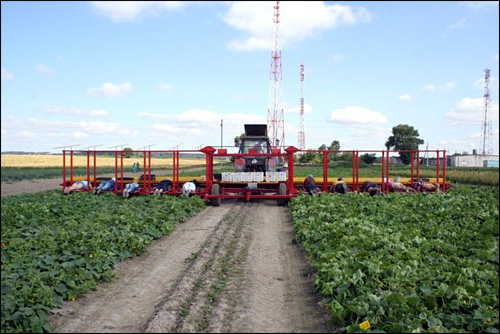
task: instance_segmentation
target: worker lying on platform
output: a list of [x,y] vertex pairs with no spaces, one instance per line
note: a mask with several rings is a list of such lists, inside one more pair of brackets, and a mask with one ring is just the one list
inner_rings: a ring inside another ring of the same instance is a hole
[[102,182],[101,183],[99,186],[93,189],[94,194],[99,194],[99,193],[115,189],[116,181],[117,180],[113,177],[112,179],[106,180]]
[[315,180],[312,174],[310,174],[305,178],[304,183],[304,188],[307,193],[311,195],[313,195],[321,193],[321,190],[316,186],[315,181]]
[[338,193],[343,194],[349,193],[350,191],[347,185],[343,179],[341,177],[337,179],[337,183],[336,184],[332,184],[332,187],[330,188],[330,192]]
[[382,194],[377,184],[374,183],[368,180],[363,183],[361,191],[369,193],[372,196],[376,195],[380,195]]
[[67,187],[64,188],[64,194],[67,194],[74,191],[78,191],[83,190],[92,189],[92,185],[87,181],[75,181],[71,186]]
[[[409,187],[398,181],[394,181],[388,180],[389,181],[384,181],[384,184],[387,185],[389,193],[390,192],[407,193],[411,192],[415,192],[415,190],[413,188]],[[398,180],[400,178],[395,178],[395,180]]]
[[122,195],[125,199],[126,198],[130,197],[130,192],[134,192],[138,190],[139,188],[139,184],[136,182],[131,182],[133,183],[126,184],[124,189],[122,193]]
[[160,181],[156,187],[153,195],[158,196],[169,191],[171,191],[172,187],[172,182],[169,178],[165,178],[167,179]]
[[440,187],[439,183],[428,183],[423,180],[418,181],[420,182],[414,183],[413,187],[415,191],[420,192],[438,192],[440,191]]
[[200,186],[199,182],[195,179],[191,180],[193,181],[189,181],[185,183],[184,184],[181,190],[182,194],[186,197],[188,197],[196,192]]

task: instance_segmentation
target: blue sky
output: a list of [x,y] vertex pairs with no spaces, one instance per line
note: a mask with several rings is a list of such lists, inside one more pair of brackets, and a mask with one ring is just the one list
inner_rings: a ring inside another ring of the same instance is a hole
[[[135,150],[148,145],[152,149],[194,149],[202,145],[221,146],[221,118],[223,122],[223,146],[232,146],[234,137],[243,132],[245,123],[266,123],[269,99],[271,52],[273,41],[273,1],[259,2],[43,2],[1,1],[1,151],[61,151],[55,147],[79,144],[75,150],[97,145],[100,150],[123,144]],[[499,43],[499,2],[293,2],[281,1],[279,32],[282,50],[285,145],[298,146],[300,91],[299,63],[305,63],[305,147],[314,149],[338,139],[342,149],[381,150],[395,125],[406,124],[413,126],[425,142],[419,149],[446,149],[449,154],[481,150],[480,132],[484,111],[484,69],[491,69],[490,81],[492,132],[490,150],[498,156],[499,128],[498,87]]]

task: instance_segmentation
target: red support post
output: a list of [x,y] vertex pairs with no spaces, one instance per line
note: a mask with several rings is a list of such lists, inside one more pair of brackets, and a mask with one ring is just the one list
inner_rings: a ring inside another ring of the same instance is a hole
[[390,159],[389,150],[387,153],[386,174],[386,179],[385,192],[386,194],[389,193],[389,187],[388,183],[390,178]]
[[294,184],[294,154],[299,151],[296,147],[292,146],[290,146],[285,149],[285,151],[288,155],[288,163],[289,167],[288,172],[287,186],[288,194],[293,195],[297,194],[298,192]]
[[72,185],[74,181],[73,180],[74,171],[73,166],[73,150],[71,150],[70,159],[71,164],[70,167],[70,185]]
[[120,172],[121,176],[121,188],[119,188],[123,191],[124,188],[123,183],[123,158],[124,152],[122,149],[121,154],[121,174]]
[[323,191],[326,192],[328,191],[328,154],[329,152],[325,150],[324,152],[323,150]]
[[211,146],[207,146],[200,150],[200,152],[205,153],[206,159],[206,190],[208,194],[211,192],[212,185],[213,181],[213,155],[216,150],[212,147]]
[[148,152],[148,166],[147,164],[148,172],[148,190],[151,190],[151,177],[152,179],[151,172],[151,159],[152,153],[150,149]]
[[421,152],[417,151],[417,182],[421,181],[420,180],[420,159],[419,155],[420,155],[419,153]]
[[436,161],[436,183],[439,183],[439,168],[440,164],[439,157],[439,152],[441,151],[437,150],[436,153],[436,158],[437,156]]
[[94,182],[92,186],[95,187],[97,183],[96,178],[97,171],[96,168],[96,152],[94,148],[94,161],[93,170]]
[[147,189],[147,183],[146,185],[147,180],[146,169],[146,151],[144,148],[143,157],[143,189]]
[[353,151],[353,155],[355,163],[355,188],[359,194],[359,159],[358,161],[359,156],[359,152],[357,151]]
[[114,193],[116,193],[118,188],[117,186],[118,172],[118,152],[115,148],[115,188],[113,190]]
[[64,187],[66,186],[66,159],[65,161],[66,157],[66,150],[63,150],[63,183],[62,188],[63,186],[62,190],[64,191]]
[[90,191],[90,187],[88,185],[90,185],[90,151],[87,151],[87,193],[88,192]]
[[446,192],[446,163],[447,165],[446,156],[446,152],[447,151],[443,150],[443,180],[442,191],[445,192]]
[[382,182],[381,189],[382,187],[382,192],[384,192],[385,186],[384,187],[385,171],[385,151],[382,151],[382,166],[381,164],[382,172]]
[[413,185],[414,169],[414,152],[412,149],[411,154],[411,171],[410,178],[411,176],[410,185],[413,189]]

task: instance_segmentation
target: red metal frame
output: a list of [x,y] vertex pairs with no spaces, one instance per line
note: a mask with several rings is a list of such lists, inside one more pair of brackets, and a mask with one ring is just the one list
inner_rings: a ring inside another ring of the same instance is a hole
[[[323,166],[323,173],[322,188],[324,192],[329,192],[328,175],[328,153],[348,152],[352,154],[352,190],[360,193],[359,180],[359,152],[381,153],[381,180],[380,185],[383,193],[389,193],[389,188],[387,181],[390,176],[390,154],[406,152],[410,153],[411,159],[410,185],[412,188],[415,180],[420,180],[420,152],[431,152],[436,154],[436,183],[440,184],[442,191],[446,192],[446,152],[442,150],[419,151],[415,150],[400,150],[396,151],[382,150],[374,151],[342,150],[300,150],[292,146],[286,148],[284,153],[277,149],[273,150],[271,154],[248,152],[250,153],[227,153],[226,149],[217,150],[210,145],[199,150],[147,151],[136,151],[143,154],[142,188],[135,193],[142,194],[152,193],[154,185],[151,175],[151,161],[153,153],[172,153],[172,178],[173,188],[168,194],[178,195],[182,186],[179,173],[180,169],[180,153],[199,152],[205,154],[205,180],[201,182],[202,188],[196,192],[206,200],[217,198],[227,199],[232,198],[242,198],[249,200],[253,198],[270,199],[290,199],[299,193],[297,186],[301,187],[300,183],[294,181],[294,155],[301,152],[311,152],[322,153]],[[214,158],[222,158],[233,157],[237,159],[249,156],[280,158],[288,163],[288,176],[286,181],[274,182],[259,182],[257,189],[249,189],[246,182],[232,183],[214,179]],[[116,187],[112,192],[119,193],[124,189],[124,151],[93,151],[93,178],[91,178],[90,157],[90,151],[68,150],[63,150],[63,188],[69,184],[66,175],[67,166],[66,161],[67,152],[70,152],[70,174],[69,185],[74,183],[74,164],[73,159],[74,153],[86,152],[87,158],[87,174],[85,179],[94,186],[98,186],[97,175],[97,152],[103,152],[114,153],[115,159],[115,180],[119,180],[120,188]],[[220,195],[211,194],[212,184],[220,184]],[[286,194],[279,195],[279,183],[286,183]],[[118,169],[120,169],[120,178],[118,178]]]

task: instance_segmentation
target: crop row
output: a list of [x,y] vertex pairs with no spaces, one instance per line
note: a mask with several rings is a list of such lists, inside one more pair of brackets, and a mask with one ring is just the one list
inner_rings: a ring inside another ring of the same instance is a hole
[[397,332],[499,332],[499,188],[455,186],[446,194],[419,194],[408,196],[396,194],[378,196],[326,194],[318,196],[301,195],[293,199],[290,206],[297,237],[309,254],[313,267],[317,270],[316,287],[324,295],[323,303],[329,309],[333,321],[346,328],[348,332],[372,331]]
[[9,197],[2,197],[1,202],[1,327],[2,333],[49,332],[48,313],[51,308],[61,306],[64,300],[72,300],[97,286],[98,282],[110,280],[113,276],[113,265],[126,258],[141,254],[153,240],[170,233],[175,227],[176,223],[196,214],[206,205],[198,196],[189,198],[168,196],[139,196],[126,201],[113,194],[104,194],[100,196],[90,196],[84,193],[76,193],[69,196],[63,196],[59,190]]

